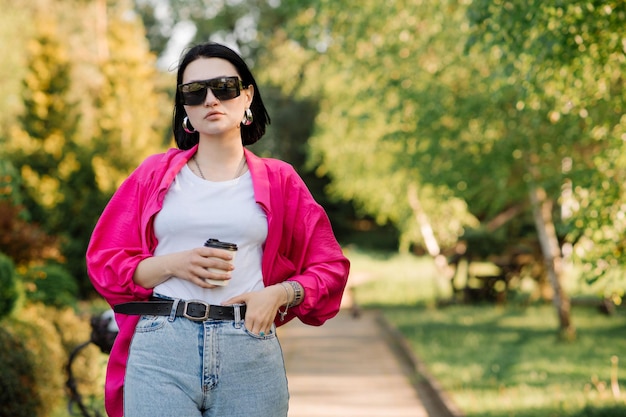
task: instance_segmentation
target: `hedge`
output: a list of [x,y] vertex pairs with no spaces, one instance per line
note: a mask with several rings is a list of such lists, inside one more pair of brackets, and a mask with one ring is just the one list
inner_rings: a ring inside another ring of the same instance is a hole
[[0,319],[10,314],[15,306],[18,298],[17,279],[13,262],[9,257],[4,254],[0,253]]

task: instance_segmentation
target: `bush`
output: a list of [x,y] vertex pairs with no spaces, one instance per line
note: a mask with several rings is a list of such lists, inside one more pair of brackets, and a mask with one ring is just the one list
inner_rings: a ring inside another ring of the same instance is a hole
[[76,282],[72,275],[62,266],[51,264],[53,265],[36,266],[28,270],[24,277],[27,299],[36,302],[41,302],[46,305],[60,308],[70,306],[75,306],[78,295],[78,287]]
[[23,207],[13,205],[12,201],[0,199],[0,251],[7,255],[19,266],[28,264],[30,262],[44,259],[61,260],[58,239],[47,234],[44,231],[39,225],[27,221],[24,217],[28,217]]
[[42,403],[46,405],[40,411],[32,416],[49,417],[54,409],[64,400],[64,368],[67,357],[62,345],[62,340],[49,316],[52,309],[46,309],[40,305],[33,304],[20,309],[20,315],[13,315],[6,321],[11,333],[23,343],[24,347],[30,354],[33,367],[36,378],[29,381],[28,390],[36,392]]
[[41,400],[36,389],[36,380],[34,366],[31,353],[25,347],[23,343],[5,330],[0,327],[0,417],[36,417],[41,406]]
[[0,318],[6,316],[11,313],[16,303],[18,297],[17,282],[14,266],[12,260],[0,252]]
[[613,405],[615,406],[600,407],[586,406],[580,413],[575,415],[574,417],[622,417],[626,415],[626,405]]
[[[72,371],[78,385],[78,390],[85,400],[97,398],[101,399],[105,380],[105,372],[108,356],[100,352],[99,348],[94,344],[90,344],[77,355],[73,362]],[[80,345],[90,340],[91,334],[90,315],[77,315],[71,308],[59,309],[46,308],[39,306],[40,314],[44,314],[55,327],[60,337],[61,344],[65,353],[66,363],[71,353]]]
[[[88,316],[78,316],[72,308],[60,309],[46,306],[40,303],[31,303],[20,310],[20,314],[12,316],[2,323],[2,327],[7,329],[19,339],[30,356],[36,379],[27,381],[29,389],[37,393],[40,400],[46,407],[29,416],[43,417],[58,416],[57,410],[66,409],[68,398],[65,385],[67,378],[66,367],[71,352],[79,345],[90,340],[91,329]],[[73,363],[73,373],[80,393],[87,402],[101,403],[102,397],[107,356],[101,353],[95,345],[91,344],[81,351]]]

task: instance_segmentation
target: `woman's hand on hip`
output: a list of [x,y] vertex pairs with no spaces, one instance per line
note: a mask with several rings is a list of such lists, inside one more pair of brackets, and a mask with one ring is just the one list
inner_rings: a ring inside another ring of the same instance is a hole
[[269,334],[272,325],[276,316],[278,309],[287,302],[285,290],[279,285],[273,285],[258,291],[245,293],[225,301],[222,305],[246,304],[245,326],[248,331],[262,336]]

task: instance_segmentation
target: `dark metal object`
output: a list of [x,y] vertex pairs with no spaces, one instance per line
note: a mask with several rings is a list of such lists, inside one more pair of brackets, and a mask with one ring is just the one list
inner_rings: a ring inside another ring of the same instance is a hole
[[72,370],[72,363],[82,349],[92,343],[99,347],[102,352],[108,354],[110,353],[115,339],[119,330],[115,321],[113,311],[109,310],[101,314],[92,316],[91,321],[91,326],[92,330],[90,340],[81,344],[74,348],[70,355],[66,368],[67,377],[66,386],[69,392],[69,396],[68,409],[70,414],[74,414],[72,406],[76,405],[80,411],[81,415],[85,417],[103,417],[96,409],[92,414],[83,402],[82,397],[78,391],[77,385]]

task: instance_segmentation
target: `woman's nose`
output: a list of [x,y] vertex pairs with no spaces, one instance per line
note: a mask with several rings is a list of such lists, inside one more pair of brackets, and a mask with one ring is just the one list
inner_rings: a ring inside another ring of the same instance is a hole
[[210,88],[207,88],[207,93],[204,101],[204,105],[208,107],[210,107],[214,105],[219,101],[215,96]]

